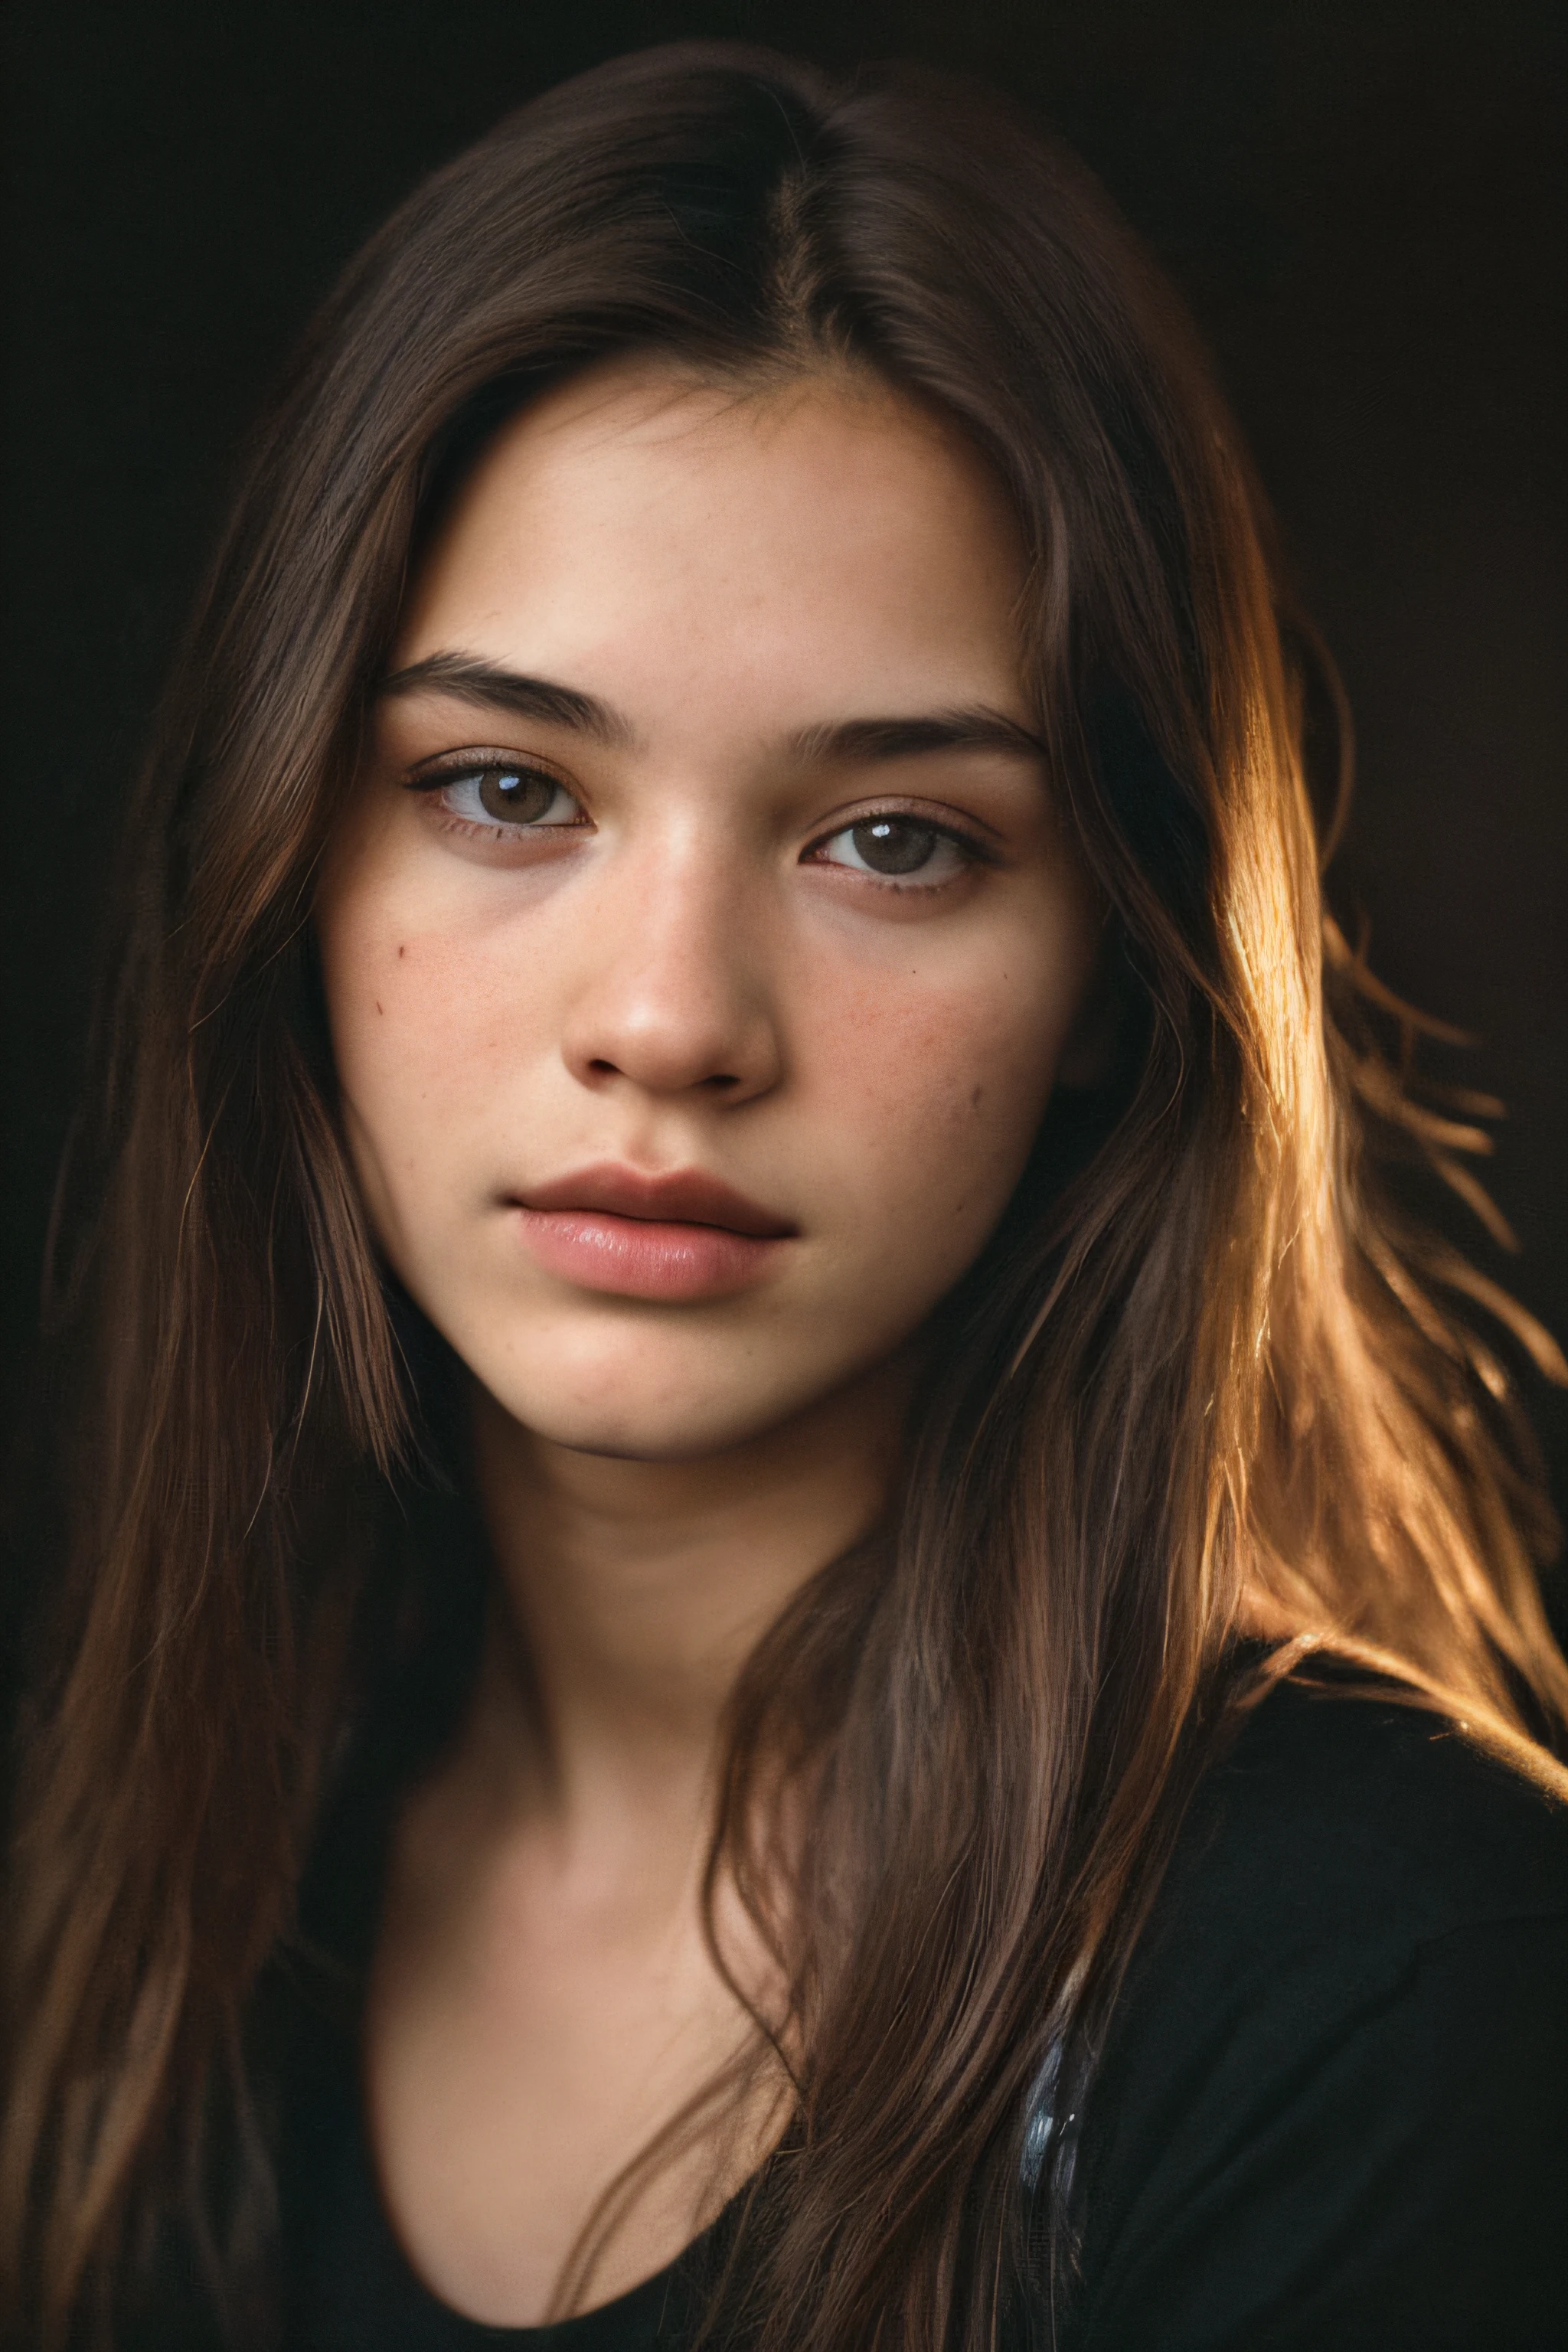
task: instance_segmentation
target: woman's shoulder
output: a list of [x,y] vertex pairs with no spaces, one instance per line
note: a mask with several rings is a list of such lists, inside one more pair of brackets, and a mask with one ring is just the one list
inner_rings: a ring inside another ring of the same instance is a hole
[[1420,1706],[1363,1693],[1331,1666],[1309,1679],[1285,1678],[1244,1720],[1231,1746],[1199,1785],[1150,1927],[1156,1937],[1181,1937],[1271,1966],[1289,1953],[1331,1949],[1350,1965],[1480,1919],[1552,1916],[1568,1911],[1568,1803],[1551,1785],[1483,1747],[1459,1724]]
[[1286,1681],[1257,1707],[1199,1787],[1128,1971],[1082,2109],[1077,2184],[1083,2259],[1074,2345],[1310,2347],[1441,2348],[1489,2341],[1518,2352],[1555,2342],[1568,2285],[1568,2254],[1557,2246],[1568,2189],[1568,1809],[1542,1780],[1497,1759],[1431,1711],[1348,1693],[1327,1677],[1321,1688]]

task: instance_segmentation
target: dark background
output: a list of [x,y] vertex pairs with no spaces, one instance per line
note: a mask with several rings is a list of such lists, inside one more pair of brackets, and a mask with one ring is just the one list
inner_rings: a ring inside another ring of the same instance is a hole
[[[1568,1336],[1568,1058],[1562,1047],[1565,987],[1563,247],[1568,196],[1563,90],[1568,9],[1509,0],[994,0],[680,5],[521,0],[23,1],[11,16],[10,339],[5,465],[4,1027],[9,1165],[3,1282],[7,1405],[23,1389],[51,1174],[70,1108],[117,808],[168,646],[218,510],[237,438],[267,376],[346,256],[415,179],[537,88],[616,51],[687,34],[743,34],[836,61],[910,53],[978,69],[1037,106],[1080,148],[1164,260],[1200,319],[1271,489],[1302,587],[1342,666],[1360,729],[1361,792],[1333,889],[1342,917],[1370,921],[1373,962],[1395,988],[1479,1036],[1442,1074],[1507,1097],[1493,1188],[1524,1247],[1515,1262],[1476,1235],[1480,1262]],[[1568,1499],[1568,1408],[1537,1381],[1529,1389],[1563,1499]]]

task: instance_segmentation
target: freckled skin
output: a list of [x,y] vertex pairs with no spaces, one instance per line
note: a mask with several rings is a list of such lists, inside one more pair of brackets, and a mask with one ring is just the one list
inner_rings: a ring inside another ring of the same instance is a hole
[[[956,435],[878,390],[823,383],[740,401],[626,362],[574,381],[504,431],[478,468],[416,587],[392,667],[452,650],[595,696],[626,717],[632,740],[613,746],[428,691],[384,701],[365,775],[331,856],[316,916],[349,1140],[376,1234],[405,1285],[507,1413],[548,1441],[653,1459],[693,1458],[756,1436],[869,1374],[908,1343],[985,1242],[1020,1174],[1056,1076],[1082,1076],[1078,1032],[1098,948],[1098,916],[1034,760],[993,748],[902,757],[875,769],[790,758],[788,738],[819,724],[983,705],[1028,726],[1010,617],[1022,564],[1001,495]],[[603,1160],[710,1171],[797,1227],[764,1279],[736,1296],[673,1306],[592,1293],[542,1271],[520,1244],[513,1198]],[[466,748],[544,761],[582,814],[574,826],[485,835],[403,781],[418,764]],[[990,862],[959,863],[941,887],[903,887],[819,856],[821,840],[885,804],[983,837]]]

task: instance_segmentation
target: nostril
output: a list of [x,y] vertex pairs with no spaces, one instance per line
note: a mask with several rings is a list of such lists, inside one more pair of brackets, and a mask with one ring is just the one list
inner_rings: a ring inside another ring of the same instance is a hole
[[[710,1074],[694,1082],[699,1088],[718,1091],[730,1091],[740,1086],[742,1081],[738,1074],[719,1072]],[[607,1057],[594,1057],[584,1066],[588,1074],[600,1076],[620,1077],[626,1075],[622,1066]]]

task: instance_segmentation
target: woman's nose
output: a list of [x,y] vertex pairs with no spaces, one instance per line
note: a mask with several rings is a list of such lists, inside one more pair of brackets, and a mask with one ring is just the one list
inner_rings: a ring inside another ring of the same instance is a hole
[[574,1077],[594,1089],[625,1083],[659,1097],[698,1091],[735,1105],[754,1098],[776,1085],[783,1068],[782,1043],[767,973],[760,916],[731,861],[710,856],[692,844],[658,858],[628,863],[594,904],[584,942],[583,982],[566,1017],[562,1053]]

